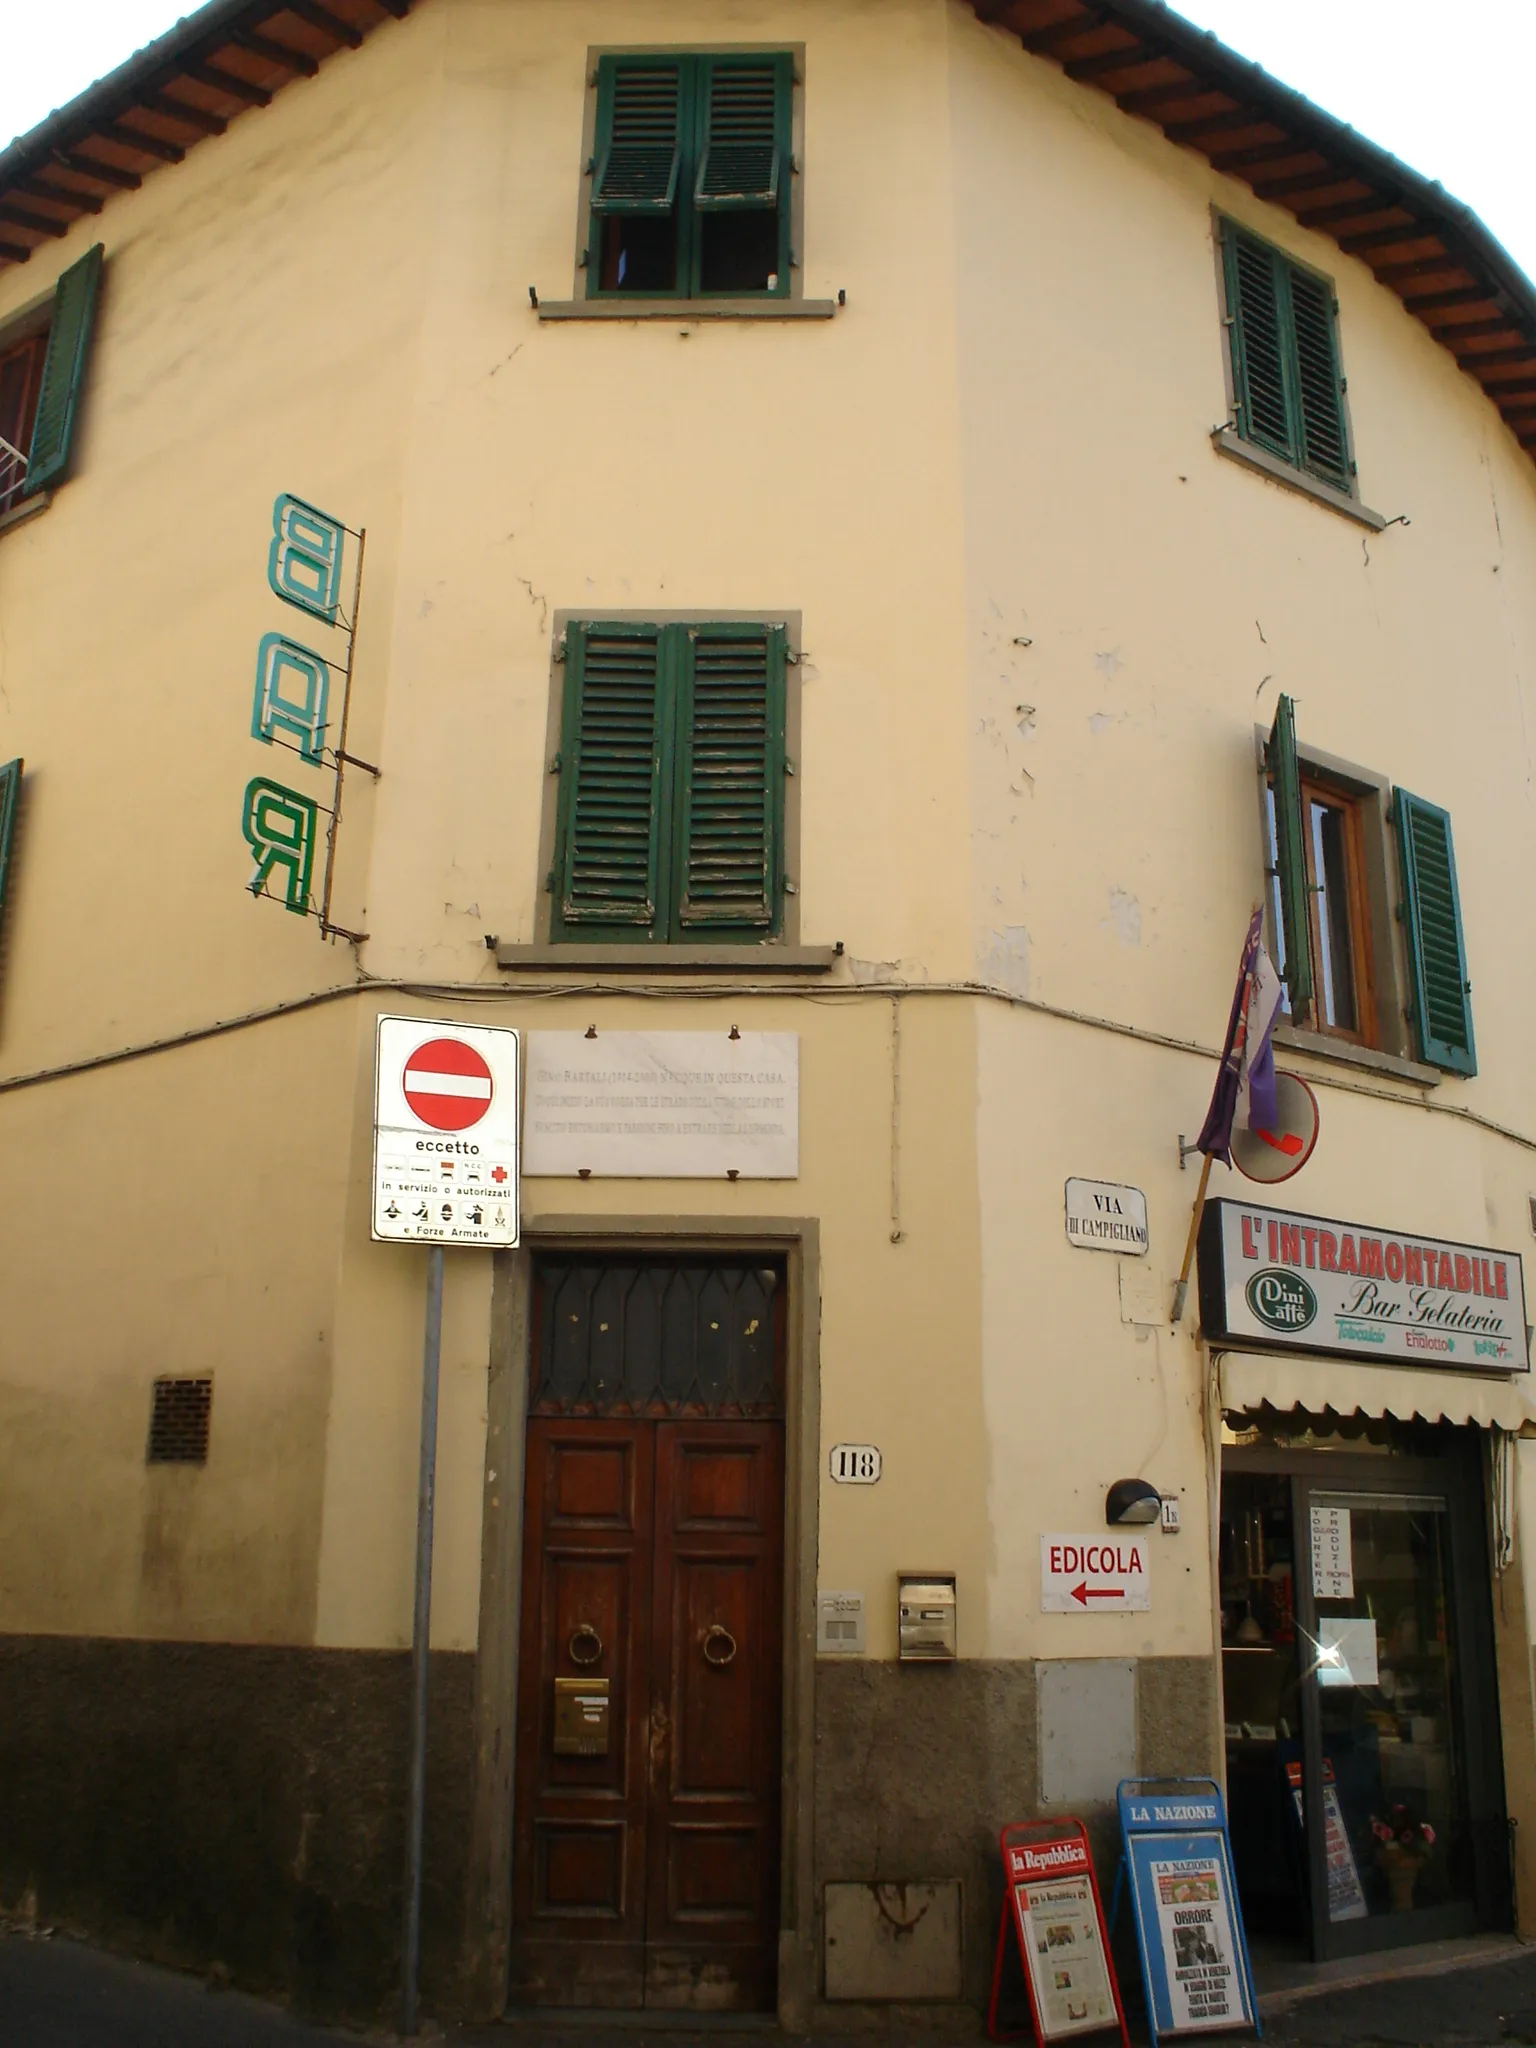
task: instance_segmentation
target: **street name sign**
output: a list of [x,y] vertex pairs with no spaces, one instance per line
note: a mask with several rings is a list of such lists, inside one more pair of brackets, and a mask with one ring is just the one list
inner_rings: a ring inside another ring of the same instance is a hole
[[1148,1213],[1145,1193],[1137,1187],[1073,1177],[1065,1184],[1065,1215],[1067,1240],[1077,1247],[1138,1256],[1147,1254],[1149,1243]]
[[416,1241],[495,1248],[519,1243],[519,1036],[515,1030],[384,1015],[378,1020],[373,1178],[372,1236],[380,1241]]

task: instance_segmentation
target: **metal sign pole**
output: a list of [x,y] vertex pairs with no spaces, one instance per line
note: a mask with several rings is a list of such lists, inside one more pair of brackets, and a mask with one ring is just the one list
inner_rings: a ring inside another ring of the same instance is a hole
[[412,1663],[413,1678],[401,2009],[401,2033],[409,2038],[417,2033],[418,1986],[426,1750],[426,1734],[436,1451],[444,1264],[443,1246],[434,1243],[429,1249],[423,1371]]

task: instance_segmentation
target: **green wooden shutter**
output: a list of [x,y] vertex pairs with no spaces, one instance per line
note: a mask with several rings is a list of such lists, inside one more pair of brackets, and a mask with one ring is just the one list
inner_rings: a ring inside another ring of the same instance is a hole
[[62,480],[68,471],[73,435],[88,358],[103,251],[98,244],[60,277],[56,290],[23,495],[31,495]]
[[1400,855],[1404,896],[1403,911],[1420,1056],[1429,1063],[1463,1075],[1476,1074],[1476,1059],[1464,939],[1449,814],[1400,789],[1393,791],[1393,810]]
[[683,81],[680,59],[603,58],[599,66],[596,154],[591,206],[596,215],[665,215],[675,205],[681,161]]
[[1346,491],[1352,486],[1337,348],[1333,292],[1327,281],[1290,265],[1288,276],[1295,350],[1295,387],[1298,401],[1300,465]]
[[1282,693],[1265,751],[1274,804],[1276,869],[1280,892],[1285,958],[1285,977],[1293,1016],[1298,1018],[1313,996],[1310,895],[1305,846],[1305,830],[1292,699]]
[[664,856],[671,773],[671,685],[658,628],[587,623],[568,628],[553,936],[597,937],[605,926],[630,941],[665,937]]
[[701,59],[701,144],[693,198],[702,211],[776,209],[779,203],[781,182],[789,156],[792,61],[788,54],[744,59],[709,58]]
[[1282,258],[1264,243],[1242,233],[1229,223],[1224,227],[1224,255],[1233,378],[1238,434],[1294,463],[1297,458],[1287,387],[1286,288]]
[[691,653],[680,690],[676,870],[678,907],[673,936],[774,935],[781,925],[786,635],[782,627],[712,626],[686,630]]
[[0,767],[0,915],[4,910],[7,898],[12,850],[15,832],[24,764],[18,757]]

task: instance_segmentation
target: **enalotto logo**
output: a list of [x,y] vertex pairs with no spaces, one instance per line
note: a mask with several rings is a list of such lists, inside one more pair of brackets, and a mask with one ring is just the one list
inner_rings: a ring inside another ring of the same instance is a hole
[[1317,1300],[1310,1286],[1296,1274],[1275,1269],[1267,1269],[1251,1277],[1245,1291],[1247,1301],[1255,1316],[1268,1327],[1278,1332],[1303,1331],[1317,1315]]

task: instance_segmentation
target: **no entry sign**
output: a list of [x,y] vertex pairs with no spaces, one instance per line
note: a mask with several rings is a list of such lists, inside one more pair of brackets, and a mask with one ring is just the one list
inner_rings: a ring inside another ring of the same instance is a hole
[[515,1030],[383,1016],[378,1022],[372,1235],[377,1239],[514,1247],[519,1241],[518,1166],[518,1035]]
[[1114,1531],[1107,1535],[1042,1534],[1041,1539],[1042,1612],[1082,1613],[1150,1611],[1149,1547],[1147,1539]]
[[481,1122],[490,1109],[496,1088],[489,1063],[475,1047],[462,1038],[434,1037],[411,1053],[404,1065],[402,1083],[405,1102],[415,1117],[437,1130],[463,1131]]

